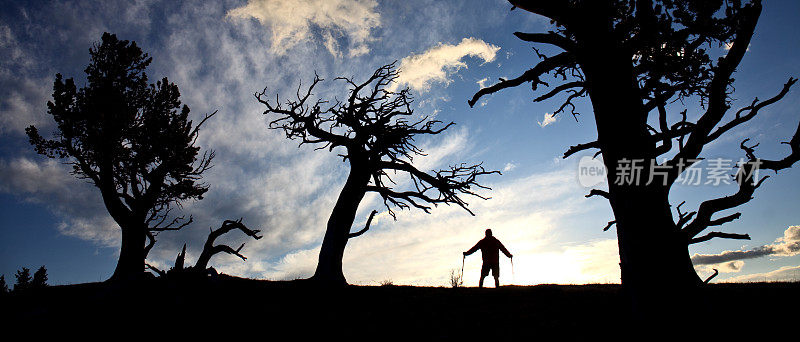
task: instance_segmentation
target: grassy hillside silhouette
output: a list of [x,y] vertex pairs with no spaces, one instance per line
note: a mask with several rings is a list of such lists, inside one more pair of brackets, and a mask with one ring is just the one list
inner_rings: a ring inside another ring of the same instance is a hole
[[[425,339],[485,336],[531,338],[558,333],[568,340],[638,333],[636,317],[630,317],[619,284],[509,286],[496,289],[395,286],[348,286],[340,288],[322,288],[309,281],[264,281],[221,275],[215,278],[155,278],[124,286],[107,283],[96,283],[56,286],[9,295],[2,299],[2,321],[12,324],[41,324],[45,326],[72,326],[90,331],[95,327],[165,326],[179,332],[179,327],[240,334],[287,332],[294,336],[324,335],[395,340],[402,337]],[[793,315],[777,315],[781,308],[790,308],[800,304],[800,282],[775,283],[712,284],[703,288],[693,312],[698,325],[712,327],[715,332],[735,321],[757,330],[791,323]],[[673,326],[673,322],[661,322],[663,328],[683,330],[698,327],[687,325]],[[142,317],[142,320],[119,322],[123,317]],[[619,321],[631,319],[631,323],[621,328]],[[780,307],[770,308],[768,303],[780,303]],[[676,316],[678,322],[688,317]]]

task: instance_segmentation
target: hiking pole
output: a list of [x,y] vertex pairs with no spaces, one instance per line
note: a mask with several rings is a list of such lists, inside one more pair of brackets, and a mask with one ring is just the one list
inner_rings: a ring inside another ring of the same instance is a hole
[[515,282],[515,275],[514,270],[513,255],[510,259],[512,271],[512,284],[516,283]]
[[462,263],[461,276],[460,274],[461,278],[461,282],[463,282],[463,278],[464,264],[466,255],[462,255]]

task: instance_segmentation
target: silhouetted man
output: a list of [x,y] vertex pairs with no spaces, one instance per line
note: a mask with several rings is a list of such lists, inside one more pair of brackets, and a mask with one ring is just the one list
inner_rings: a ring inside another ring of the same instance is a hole
[[488,275],[491,269],[495,282],[495,288],[499,287],[499,251],[501,251],[508,257],[513,259],[513,255],[507,250],[499,240],[492,236],[492,232],[491,229],[486,229],[485,234],[485,238],[481,239],[476,245],[469,250],[463,253],[464,256],[470,255],[479,249],[481,250],[483,262],[481,271],[481,275],[479,283],[479,287],[483,287],[484,278]]

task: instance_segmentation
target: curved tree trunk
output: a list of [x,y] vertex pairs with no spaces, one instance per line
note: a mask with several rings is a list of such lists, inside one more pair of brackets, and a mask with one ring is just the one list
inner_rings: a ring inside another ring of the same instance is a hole
[[146,233],[144,228],[137,225],[122,226],[122,236],[120,254],[116,268],[110,280],[114,281],[134,279],[141,276],[145,269],[145,262],[144,247],[146,239]]
[[359,205],[366,192],[366,188],[370,176],[365,167],[356,162],[351,162],[351,168],[350,173],[328,221],[326,231],[321,248],[317,267],[312,279],[328,285],[347,285],[346,280],[343,274],[342,261],[349,234]]

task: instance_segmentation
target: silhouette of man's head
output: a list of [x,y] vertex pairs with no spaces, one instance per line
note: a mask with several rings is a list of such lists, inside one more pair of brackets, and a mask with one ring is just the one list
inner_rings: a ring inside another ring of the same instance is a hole
[[486,229],[485,234],[487,237],[492,236],[492,232],[491,229]]

